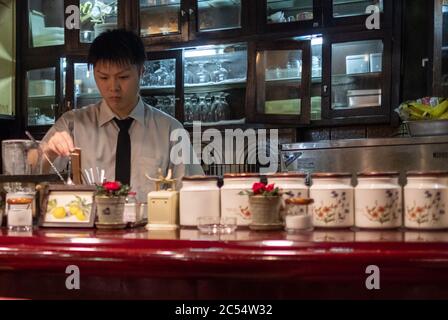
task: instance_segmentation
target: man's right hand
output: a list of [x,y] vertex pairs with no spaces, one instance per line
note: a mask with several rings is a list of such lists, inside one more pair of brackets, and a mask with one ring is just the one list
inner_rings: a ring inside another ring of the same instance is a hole
[[55,132],[48,141],[48,142],[43,144],[43,151],[51,158],[58,156],[69,156],[71,152],[75,149],[73,140],[69,133],[65,131]]

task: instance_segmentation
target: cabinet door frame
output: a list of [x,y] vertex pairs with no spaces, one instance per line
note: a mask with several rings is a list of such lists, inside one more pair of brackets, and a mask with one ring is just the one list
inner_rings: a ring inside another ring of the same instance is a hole
[[[323,7],[324,15],[323,13],[324,24],[329,27],[342,26],[352,26],[356,28],[366,30],[366,21],[370,14],[365,14],[354,16],[336,18],[338,17],[333,17],[333,0],[323,0]],[[389,27],[392,23],[394,2],[400,2],[398,1],[383,0],[383,11],[380,15],[380,29],[383,29],[385,27]]]
[[26,61],[22,64],[23,75],[22,80],[22,88],[23,88],[21,96],[22,100],[21,104],[22,108],[21,115],[24,120],[24,127],[31,132],[37,134],[37,137],[43,136],[52,125],[40,125],[30,126],[28,123],[28,94],[29,90],[28,83],[29,83],[27,74],[30,71],[38,69],[55,68],[55,100],[59,107],[55,111],[55,123],[62,114],[63,97],[62,70],[61,59],[57,58],[51,59],[44,57],[42,58],[37,58]]
[[184,112],[183,108],[184,102],[184,80],[183,57],[182,50],[173,50],[171,51],[163,51],[147,52],[147,57],[146,61],[151,60],[162,60],[175,59],[176,63],[176,69],[175,76],[176,74],[175,89],[175,118],[184,124]]
[[434,8],[433,12],[434,16],[434,22],[433,27],[434,27],[433,54],[433,62],[432,85],[432,95],[442,97],[448,95],[448,89],[445,85],[445,91],[442,85],[442,66],[443,34],[442,27],[443,29],[443,19],[442,6],[443,0],[434,0]]
[[[248,82],[246,96],[246,115],[249,122],[253,122],[279,124],[290,124],[294,125],[310,123],[311,101],[311,42],[302,40],[301,41],[291,40],[278,40],[280,41],[258,42],[251,42],[248,46]],[[266,114],[258,112],[259,98],[259,90],[264,90],[257,85],[261,81],[265,81],[264,67],[256,64],[262,60],[259,57],[262,51],[268,50],[302,50],[302,73],[300,89],[301,109],[301,113],[298,115]]]
[[189,16],[188,12],[189,6],[189,0],[181,0],[181,5],[179,14],[179,18],[180,26],[179,33],[166,35],[142,36],[141,33],[141,26],[140,7],[139,2],[140,1],[136,0],[132,2],[135,7],[133,9],[136,13],[135,25],[129,26],[134,29],[141,38],[145,46],[148,46],[153,44],[174,43],[184,42],[188,41],[189,28],[189,24],[188,20]]
[[313,0],[313,20],[282,23],[267,24],[267,4],[266,0],[257,0],[257,17],[258,33],[287,32],[292,30],[296,30],[302,34],[306,30],[311,30],[305,33],[312,33],[314,28],[320,28],[323,24],[322,1],[326,0]]
[[[386,32],[372,32],[368,34],[362,33],[340,34],[329,35],[324,39],[323,50],[323,62],[322,101],[322,119],[343,119],[350,122],[350,118],[383,116],[388,119],[390,118],[391,110],[392,93],[391,86],[392,54],[392,39],[388,37]],[[332,110],[332,44],[362,41],[366,40],[383,40],[382,71],[382,78],[381,82],[382,86],[381,107],[374,107],[356,108],[344,110]]]
[[198,0],[190,0],[189,5],[188,11],[189,17],[189,40],[197,40],[230,38],[234,38],[239,37],[250,34],[254,30],[254,25],[253,16],[249,14],[251,8],[255,8],[253,0],[241,0],[241,27],[239,28],[230,29],[219,31],[198,31],[198,25],[199,13]]
[[[31,39],[31,29],[29,15],[29,11],[28,0],[24,0],[16,2],[17,18],[19,22],[17,30],[25,30],[21,34],[20,39],[17,43],[17,49],[19,54],[23,56],[34,56],[38,57],[45,56],[58,56],[63,55],[66,46],[69,40],[68,30],[65,26],[65,17],[64,19],[64,44],[60,45],[47,46],[41,47],[30,47]],[[66,7],[67,3],[65,2],[69,0],[64,0],[64,8]],[[60,12],[61,16],[65,16],[65,12]]]

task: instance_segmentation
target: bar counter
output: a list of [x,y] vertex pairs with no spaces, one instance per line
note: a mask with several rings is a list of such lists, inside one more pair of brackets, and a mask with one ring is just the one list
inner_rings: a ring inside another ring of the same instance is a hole
[[[0,234],[0,298],[50,299],[271,299],[345,299],[423,298],[448,299],[448,232],[334,230],[315,230],[309,233],[259,232],[242,229],[230,235],[205,235],[194,229],[182,229],[175,231],[148,231],[144,228],[113,231],[90,229],[37,229],[28,233],[13,233],[2,227]],[[380,290],[367,290],[366,285],[366,269],[371,264],[380,268]],[[76,265],[80,271],[80,290],[68,290],[65,284],[68,276],[65,272],[68,265]]]

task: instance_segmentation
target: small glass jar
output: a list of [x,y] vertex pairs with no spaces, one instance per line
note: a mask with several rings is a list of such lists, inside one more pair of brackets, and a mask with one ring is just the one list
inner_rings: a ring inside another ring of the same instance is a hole
[[404,189],[404,193],[405,227],[416,229],[443,229],[448,228],[448,172],[409,172],[407,175],[407,184]]
[[[289,198],[309,198],[309,189],[305,182],[306,177],[306,173],[298,173],[288,172],[286,173],[280,173],[271,175],[267,177],[268,184],[274,184],[282,190],[283,194],[282,198],[283,198],[282,206],[280,212],[281,217],[285,217],[287,213],[286,210],[286,206],[284,201]],[[307,214],[307,206],[290,206],[289,215],[300,214]]]
[[140,208],[140,206],[136,198],[136,192],[129,192],[127,198],[126,196],[126,200],[124,210],[124,222],[127,223],[137,223],[141,221]]
[[34,195],[25,193],[9,193],[6,200],[7,206],[6,205],[7,215],[7,226],[10,231],[26,232],[31,231],[33,226],[32,221],[33,215],[32,210],[34,199]]
[[207,216],[220,218],[220,190],[217,184],[218,178],[214,176],[193,176],[191,177],[184,177],[182,181],[182,187],[180,190],[180,205],[179,209],[180,219],[180,226],[195,227],[197,226],[198,217]]
[[313,224],[315,227],[328,228],[341,228],[352,227],[354,223],[354,191],[351,182],[351,173],[316,173],[312,175],[312,185],[310,188],[310,197],[315,201],[310,207],[310,211],[313,217]]
[[248,226],[251,222],[251,214],[249,208],[249,196],[239,194],[243,191],[252,190],[253,184],[260,181],[260,175],[249,173],[244,173],[240,174],[224,174],[224,182],[221,191],[221,214],[223,218],[230,217],[237,217],[237,226]]
[[398,182],[399,172],[368,172],[358,174],[358,184],[355,189],[355,223],[356,227],[368,229],[385,229],[398,228],[402,226],[402,189]]

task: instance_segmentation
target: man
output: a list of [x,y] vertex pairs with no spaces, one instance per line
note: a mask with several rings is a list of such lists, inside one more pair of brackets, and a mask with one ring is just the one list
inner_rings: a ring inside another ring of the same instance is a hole
[[169,141],[172,130],[183,129],[182,125],[174,118],[144,103],[139,95],[140,80],[144,71],[145,51],[140,38],[132,32],[120,29],[103,33],[95,39],[90,48],[88,59],[88,64],[93,67],[95,81],[103,99],[96,104],[67,112],[56,122],[43,139],[43,151],[52,158],[60,157],[68,157],[76,146],[82,149],[81,166],[84,170],[92,168],[96,177],[96,167],[105,170],[106,180],[116,180],[130,185],[137,194],[138,201],[146,202],[146,194],[154,188],[154,184],[144,176],[156,177],[159,167],[165,175],[171,168],[174,177],[180,180],[185,175],[203,175],[200,165],[184,164],[174,165],[170,158],[170,150],[177,141]]

